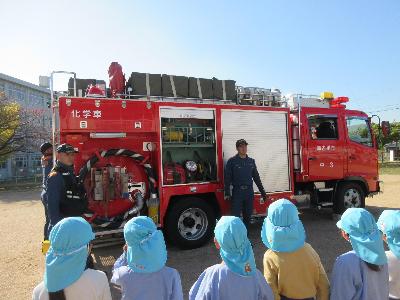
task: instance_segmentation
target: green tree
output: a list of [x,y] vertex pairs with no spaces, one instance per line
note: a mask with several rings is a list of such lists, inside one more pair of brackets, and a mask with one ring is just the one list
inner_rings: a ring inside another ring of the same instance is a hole
[[390,129],[390,134],[387,136],[383,136],[382,132],[379,133],[379,125],[375,123],[372,123],[372,127],[374,134],[378,139],[379,136],[381,140],[379,142],[379,148],[382,148],[382,144],[383,145],[394,142],[399,142],[400,144],[400,122],[391,122],[390,125],[391,131]]

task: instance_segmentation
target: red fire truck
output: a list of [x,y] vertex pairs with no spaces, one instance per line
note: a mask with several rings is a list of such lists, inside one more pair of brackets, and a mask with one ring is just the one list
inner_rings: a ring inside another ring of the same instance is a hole
[[[283,197],[290,199],[301,207],[332,207],[336,213],[341,213],[348,207],[364,207],[366,196],[379,192],[377,143],[373,134],[368,116],[360,111],[346,109],[343,103],[349,100],[343,97],[335,98],[329,93],[316,97],[292,95],[278,101],[269,97],[278,91],[237,88],[237,100],[171,97],[111,93],[114,97],[104,97],[105,90],[83,96],[54,96],[52,102],[54,143],[68,142],[80,152],[76,155],[75,170],[86,189],[90,213],[84,215],[95,229],[97,236],[108,236],[120,232],[128,219],[139,214],[148,215],[165,231],[168,240],[184,248],[193,248],[202,245],[210,238],[217,219],[222,215],[230,214],[230,203],[224,200],[224,163],[236,153],[235,141],[244,137],[249,144],[249,155],[255,159],[263,183],[269,198],[264,204],[256,187],[254,198],[254,216],[263,216],[270,202]],[[74,94],[76,95],[76,79],[74,79]],[[148,75],[145,82],[149,88]]]

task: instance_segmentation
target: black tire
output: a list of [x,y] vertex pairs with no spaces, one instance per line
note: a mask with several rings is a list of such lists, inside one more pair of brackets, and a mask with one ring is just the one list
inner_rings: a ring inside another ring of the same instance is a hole
[[356,207],[365,208],[365,194],[362,188],[359,183],[353,182],[343,182],[345,183],[340,183],[336,192],[335,198],[334,209],[335,214],[341,214],[348,208],[352,207]]
[[211,239],[216,222],[215,210],[203,199],[192,197],[186,197],[181,199],[170,208],[167,217],[166,215],[165,229],[166,237],[169,242],[183,249],[191,249],[200,247]]

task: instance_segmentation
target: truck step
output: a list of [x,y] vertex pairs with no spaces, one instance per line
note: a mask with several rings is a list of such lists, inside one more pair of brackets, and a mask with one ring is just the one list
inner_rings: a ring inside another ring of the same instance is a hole
[[109,230],[102,230],[96,231],[95,229],[95,235],[96,237],[94,241],[93,239],[92,245],[93,243],[93,248],[100,248],[112,246],[117,245],[122,245],[125,243],[123,235],[123,228],[117,228],[119,229]]
[[319,192],[329,192],[335,190],[332,188],[321,188],[323,189],[318,189]]

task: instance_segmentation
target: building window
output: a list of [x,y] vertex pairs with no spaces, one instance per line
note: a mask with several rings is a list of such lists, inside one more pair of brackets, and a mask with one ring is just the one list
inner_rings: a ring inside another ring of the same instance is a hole
[[13,96],[13,89],[9,88],[7,88],[6,93],[7,97],[11,100],[15,100]]
[[41,156],[36,155],[32,157],[32,167],[41,167]]
[[20,89],[17,89],[17,99],[21,102],[25,102],[26,100],[26,92]]
[[368,120],[358,117],[348,117],[347,119],[346,117],[348,134],[350,140],[357,143],[365,145],[371,147],[373,146],[370,126]]
[[26,156],[19,156],[15,157],[15,164],[17,168],[26,168],[27,166],[27,160]]
[[331,116],[311,115],[313,116],[308,116],[308,120],[311,139],[316,140],[334,140],[338,139],[337,120],[337,116]]
[[29,96],[29,101],[31,106],[34,107],[39,107],[43,108],[47,107],[47,100],[49,100],[48,96],[42,95],[37,94],[32,91],[31,92]]
[[0,169],[6,169],[7,167],[7,161],[3,161],[5,162],[0,162]]
[[8,92],[8,97],[12,100],[20,102],[25,102],[26,100],[26,93],[24,90],[20,89],[10,86],[9,87],[7,90]]

